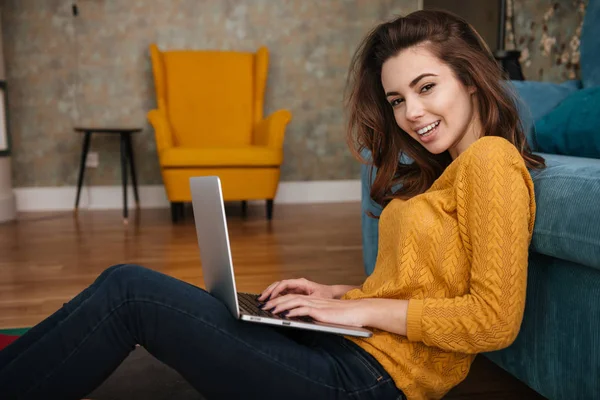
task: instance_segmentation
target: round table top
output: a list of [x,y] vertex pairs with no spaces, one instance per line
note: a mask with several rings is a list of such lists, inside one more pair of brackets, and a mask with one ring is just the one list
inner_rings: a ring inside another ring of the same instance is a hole
[[113,133],[117,134],[124,133],[134,133],[142,131],[142,128],[138,127],[91,127],[79,126],[74,128],[75,131],[84,133],[88,132],[99,133]]

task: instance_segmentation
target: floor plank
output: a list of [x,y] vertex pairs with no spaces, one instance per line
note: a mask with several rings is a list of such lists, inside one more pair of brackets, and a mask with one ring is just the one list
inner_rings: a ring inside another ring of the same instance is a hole
[[[121,211],[96,211],[82,210],[76,215],[70,212],[21,213],[17,221],[0,224],[0,329],[30,326],[40,321],[91,283],[102,270],[111,265],[121,263],[136,263],[168,274],[204,288],[192,212],[188,205],[185,221],[171,224],[170,211],[161,209],[137,210],[127,226],[122,224]],[[226,208],[231,245],[238,290],[258,293],[271,282],[285,278],[302,277],[327,284],[360,284],[364,278],[360,229],[360,203],[293,205],[275,205],[274,220],[266,221],[264,207],[250,205],[246,219],[242,215],[239,203],[229,203]],[[543,399],[529,388],[480,355],[466,380],[448,395],[447,399]]]

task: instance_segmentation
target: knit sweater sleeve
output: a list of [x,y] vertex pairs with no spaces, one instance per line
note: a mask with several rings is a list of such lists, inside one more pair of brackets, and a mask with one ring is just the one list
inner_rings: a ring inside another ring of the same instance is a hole
[[478,146],[465,157],[457,175],[456,192],[458,226],[463,245],[468,255],[471,265],[469,294],[453,298],[435,298],[413,299],[409,301],[407,320],[407,338],[412,341],[421,341],[427,345],[457,352],[476,353],[501,349],[511,344],[517,336],[523,316],[526,290],[528,253],[535,215],[535,200],[532,181],[521,155],[511,143],[501,138],[483,138],[471,146]]

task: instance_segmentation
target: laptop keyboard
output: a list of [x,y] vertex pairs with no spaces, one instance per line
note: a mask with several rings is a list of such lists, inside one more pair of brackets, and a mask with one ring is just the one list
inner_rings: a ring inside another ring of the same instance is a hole
[[270,318],[296,321],[309,322],[313,322],[313,319],[309,317],[303,317],[287,318],[277,314],[272,313],[264,310],[259,307],[263,303],[258,300],[259,295],[239,292],[237,293],[238,299],[238,303],[241,311],[246,314],[251,315]]

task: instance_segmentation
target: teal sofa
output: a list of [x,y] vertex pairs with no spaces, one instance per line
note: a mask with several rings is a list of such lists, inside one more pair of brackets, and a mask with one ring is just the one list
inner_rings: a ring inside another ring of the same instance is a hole
[[[491,360],[548,399],[570,399],[585,400],[600,399],[600,159],[541,152],[539,148],[548,148],[535,133],[535,125],[572,94],[590,87],[600,86],[600,0],[590,0],[585,16],[581,40],[581,80],[556,84],[545,82],[511,81],[521,101],[519,111],[534,151],[546,159],[547,169],[532,172],[537,206],[537,216],[530,250],[526,307],[520,332],[514,343],[506,349],[484,354]],[[370,167],[363,165],[361,174],[362,186],[362,231],[364,268],[367,275],[373,271],[377,255],[378,231],[378,220],[366,216],[366,210],[378,216],[382,209],[370,199]],[[595,126],[596,130],[600,136],[600,126]],[[600,114],[600,103],[595,106]]]

